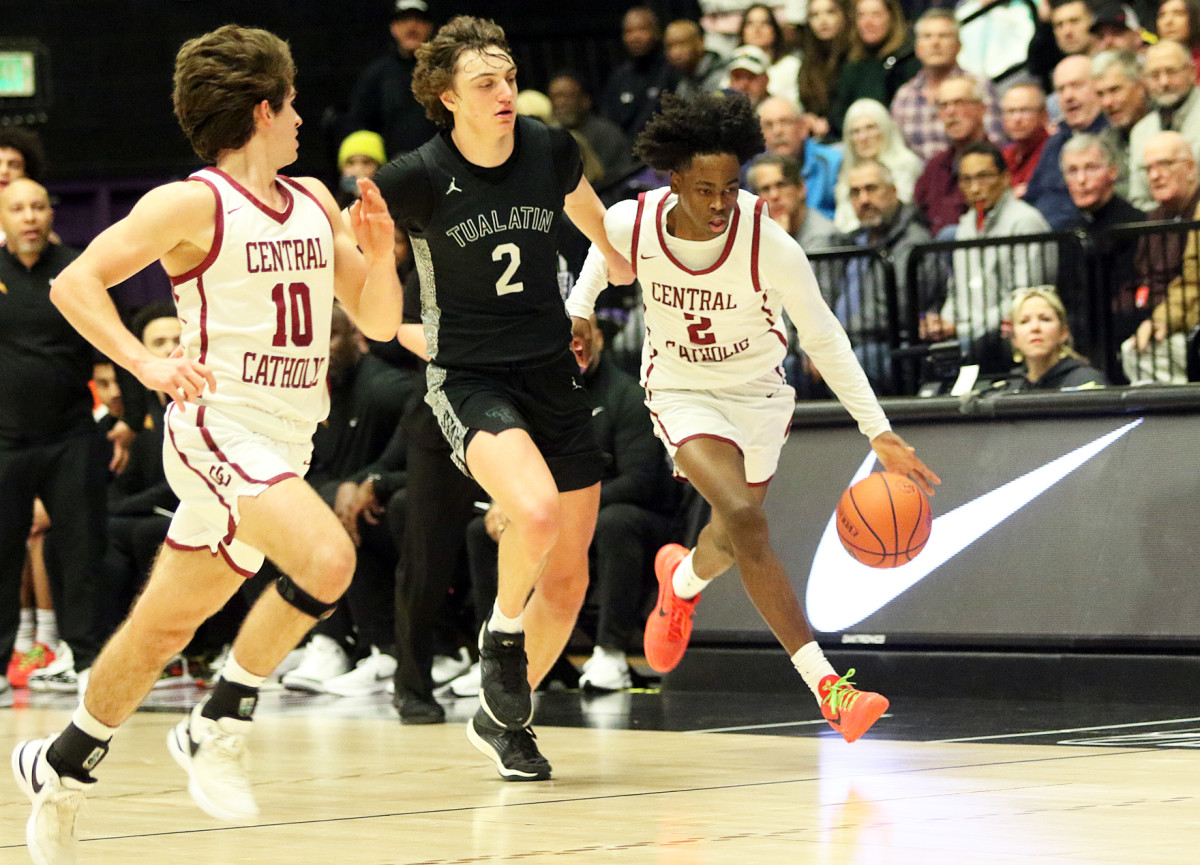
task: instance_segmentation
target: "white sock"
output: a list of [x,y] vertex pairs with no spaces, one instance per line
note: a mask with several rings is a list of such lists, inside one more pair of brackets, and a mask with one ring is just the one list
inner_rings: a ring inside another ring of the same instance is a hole
[[693,563],[695,552],[693,548],[675,569],[672,580],[673,590],[677,597],[685,600],[693,598],[704,590],[711,581],[703,579],[697,576],[694,570]]
[[46,610],[36,609],[36,633],[37,641],[53,649],[58,645],[59,641],[56,614],[53,609]]
[[[35,636],[35,613],[33,608],[21,608],[20,613],[19,624],[14,645],[14,650],[22,654],[28,653],[33,647]],[[54,643],[49,646],[54,649]]]
[[830,675],[837,675],[816,641],[811,641],[800,648],[791,658],[793,664],[819,702],[821,698],[818,687],[821,680]]
[[235,660],[231,651],[219,675],[229,682],[253,688],[260,688],[265,680],[266,676],[258,676],[246,670]]
[[512,618],[506,616],[499,610],[498,599],[495,603],[487,626],[490,631],[501,633],[523,633],[523,612],[517,616]]
[[82,701],[81,701],[72,718],[72,723],[81,731],[94,738],[104,742],[110,741],[116,733],[118,728],[107,726],[93,717],[86,709]]

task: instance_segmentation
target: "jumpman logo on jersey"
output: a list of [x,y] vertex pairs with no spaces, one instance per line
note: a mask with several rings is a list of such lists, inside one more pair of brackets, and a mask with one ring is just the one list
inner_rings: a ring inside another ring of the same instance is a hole
[[458,187],[456,183],[456,178],[452,177],[449,187],[446,192],[446,196],[454,192],[462,192],[461,188]]

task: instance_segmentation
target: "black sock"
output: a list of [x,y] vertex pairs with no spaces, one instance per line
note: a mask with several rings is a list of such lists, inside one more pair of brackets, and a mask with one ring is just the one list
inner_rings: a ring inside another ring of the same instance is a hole
[[54,741],[46,754],[46,758],[52,768],[61,776],[68,776],[87,783],[95,782],[91,772],[107,754],[109,747],[108,741],[98,739],[84,732],[72,722]]
[[223,676],[218,678],[211,695],[201,710],[201,715],[214,721],[227,717],[241,720],[250,721],[255,710],[260,689],[228,681]]

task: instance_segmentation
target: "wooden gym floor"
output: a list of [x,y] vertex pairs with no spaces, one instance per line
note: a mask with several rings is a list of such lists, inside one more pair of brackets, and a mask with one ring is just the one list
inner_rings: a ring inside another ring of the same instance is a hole
[[[995,865],[1046,863],[1076,865],[1191,865],[1200,853],[1200,707],[1129,703],[1096,704],[900,699],[867,737],[850,746],[820,722],[809,695],[625,692],[591,697],[572,690],[539,694],[538,742],[554,766],[554,781],[530,784],[504,783],[464,739],[464,724],[478,703],[471,698],[449,702],[448,724],[424,727],[400,726],[386,697],[343,699],[275,693],[264,697],[252,741],[255,787],[263,814],[252,826],[221,826],[194,807],[163,744],[167,731],[202,692],[189,688],[157,692],[119,735],[81,820],[81,865],[285,863],[295,865],[460,865],[471,863],[645,863],[651,865]],[[0,711],[0,744],[7,754],[17,740],[58,729],[68,720],[73,698],[18,692],[18,708]],[[10,780],[0,784],[0,865],[29,862],[23,836],[29,806]]]

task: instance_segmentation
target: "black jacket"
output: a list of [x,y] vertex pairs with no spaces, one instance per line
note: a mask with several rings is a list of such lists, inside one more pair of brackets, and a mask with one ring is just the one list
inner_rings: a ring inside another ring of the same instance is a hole
[[1102,372],[1092,367],[1083,359],[1068,356],[1063,358],[1035,382],[1030,382],[1026,377],[1027,370],[1023,364],[1012,371],[1005,390],[1009,392],[1017,392],[1051,390],[1094,384],[1101,387],[1108,383]]

